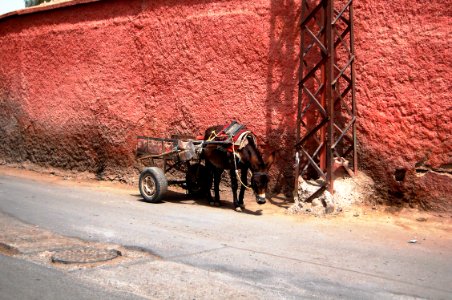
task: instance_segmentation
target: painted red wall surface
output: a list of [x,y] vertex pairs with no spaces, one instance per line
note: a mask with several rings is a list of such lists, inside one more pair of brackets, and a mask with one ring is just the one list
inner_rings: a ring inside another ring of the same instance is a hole
[[[359,132],[361,163],[380,184],[380,190],[389,196],[390,200],[397,202],[419,203],[423,207],[452,209],[452,95],[451,91],[452,67],[452,7],[448,0],[420,1],[396,0],[398,1],[356,1],[356,7],[357,79],[357,95],[359,103]],[[396,181],[397,169],[401,175],[406,170],[404,179]]]
[[[281,150],[275,178],[283,186],[292,181],[292,173],[297,87],[299,1],[285,0],[233,0],[229,1],[197,0],[118,1],[97,2],[0,19],[0,158],[6,162],[25,161],[81,171],[90,171],[110,178],[127,179],[133,169],[136,135],[167,136],[174,134],[201,134],[206,127],[235,119],[248,125],[258,136],[262,148],[266,150]],[[422,1],[397,0],[390,3],[377,1],[356,1],[357,94],[359,114],[360,163],[380,184],[380,190],[392,200],[438,208],[447,208],[452,202],[450,167],[452,154],[451,134],[451,9],[446,0],[434,0],[427,5]],[[397,181],[394,176],[396,169],[405,174],[403,180]]]

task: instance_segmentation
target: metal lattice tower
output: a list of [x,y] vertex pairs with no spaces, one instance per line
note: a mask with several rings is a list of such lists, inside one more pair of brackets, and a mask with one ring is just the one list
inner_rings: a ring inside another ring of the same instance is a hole
[[[321,185],[318,191],[312,195],[311,199],[326,189],[333,193],[334,171],[339,167],[344,167],[350,175],[356,174],[357,170],[355,78],[354,63],[355,59],[353,25],[353,0],[302,0],[301,29],[298,106],[297,123],[297,141],[296,146],[297,156],[295,189],[298,190],[298,175],[308,179],[321,179]],[[349,162],[347,158],[351,159],[354,173],[349,168]]]

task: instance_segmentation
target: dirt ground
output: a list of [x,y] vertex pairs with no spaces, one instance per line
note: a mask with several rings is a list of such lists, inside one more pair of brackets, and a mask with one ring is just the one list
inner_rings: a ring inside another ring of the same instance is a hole
[[[451,216],[408,210],[395,211],[382,206],[353,205],[336,214],[317,216],[306,214],[291,215],[285,212],[293,203],[278,194],[264,205],[258,206],[250,193],[246,193],[246,212],[237,213],[232,209],[230,193],[227,189],[221,192],[224,207],[210,207],[205,200],[198,200],[187,198],[182,189],[172,187],[163,204],[142,203],[137,187],[115,182],[99,181],[89,174],[81,174],[48,169],[27,170],[0,165],[1,183],[14,185],[13,179],[20,180],[33,194],[33,181],[46,189],[62,190],[61,187],[78,188],[83,195],[102,194],[102,199],[92,199],[93,208],[76,212],[82,219],[76,222],[69,222],[68,228],[81,228],[82,232],[91,232],[96,225],[102,231],[108,232],[109,222],[95,220],[86,213],[93,209],[100,211],[105,205],[100,203],[111,197],[114,201],[105,208],[113,222],[117,221],[114,212],[122,213],[130,208],[130,212],[144,211],[140,216],[147,218],[149,211],[154,209],[166,219],[165,213],[171,210],[172,217],[163,222],[118,226],[117,236],[125,236],[132,228],[136,228],[134,240],[141,240],[138,245],[125,239],[111,240],[105,235],[88,240],[81,239],[79,235],[67,230],[67,237],[51,230],[59,225],[57,221],[50,226],[23,217],[28,215],[28,209],[22,207],[22,219],[0,212],[0,227],[5,229],[0,234],[0,253],[64,272],[75,282],[84,281],[100,286],[129,292],[155,299],[156,292],[165,293],[169,291],[177,298],[193,291],[206,296],[197,298],[212,298],[212,291],[221,291],[215,295],[229,295],[229,290],[250,296],[254,290],[256,281],[244,278],[242,274],[250,274],[240,269],[241,264],[260,277],[267,272],[259,269],[260,265],[271,273],[265,284],[256,286],[261,290],[263,286],[272,291],[280,291],[281,283],[291,277],[310,275],[325,278],[324,272],[330,272],[341,281],[343,276],[360,277],[356,282],[362,285],[363,280],[380,280],[386,278],[381,274],[389,274],[393,285],[404,284],[436,272],[436,264],[429,264],[431,254],[438,256],[441,265],[452,253]],[[70,265],[56,263],[51,260],[62,251],[61,245],[88,254],[94,249],[119,250],[122,255],[108,262],[96,262],[91,265],[81,264]],[[246,230],[237,238],[235,231],[220,235],[210,232],[211,221],[222,223],[222,218],[228,218],[228,225],[214,224],[216,229],[226,228],[233,222],[244,222],[239,226],[248,225],[254,229]],[[262,252],[276,237],[278,231],[272,232],[272,222],[278,223],[277,230],[283,234],[277,241],[284,241],[284,249],[273,252],[272,247]],[[391,274],[392,270],[403,269],[407,262],[420,276],[401,280],[399,273]],[[189,211],[196,216],[196,223],[202,215],[207,221],[194,227],[186,226],[187,219],[194,218],[183,215]],[[230,266],[231,253],[237,259],[234,276],[213,270],[230,270],[223,266]],[[184,246],[187,240],[186,233],[193,237],[199,235],[202,242],[193,242],[194,248],[187,251]],[[51,216],[63,215],[70,216],[72,207],[61,203],[62,210],[55,210]],[[316,252],[299,259],[295,249],[311,249]],[[373,263],[368,261],[369,254],[376,255],[373,246],[382,251],[381,257]],[[356,266],[373,265],[363,272],[357,271],[349,272],[356,261]],[[29,197],[23,201],[37,208],[40,200]],[[417,287],[422,291],[441,275],[435,275],[434,279]],[[251,291],[235,283],[250,280]],[[183,263],[171,261],[171,257],[182,257],[187,256]],[[157,234],[148,235],[148,226],[155,226]],[[199,243],[213,250],[199,252]],[[225,245],[230,243],[235,246],[217,248],[217,244]],[[67,201],[77,205],[78,197]],[[416,264],[418,257],[423,257],[421,266]],[[165,244],[169,236],[175,244]],[[399,264],[391,261],[403,258],[403,262]],[[187,278],[193,282],[187,290]],[[173,223],[180,216],[180,226]],[[88,229],[83,229],[86,223],[93,225]],[[253,298],[275,298],[267,295]],[[241,298],[234,295],[225,298]],[[264,233],[259,235],[263,225]],[[350,247],[343,246],[350,241]],[[329,267],[329,261],[336,267]],[[308,243],[299,248],[300,243]],[[140,248],[142,244],[151,246]],[[286,258],[285,253],[293,253]],[[9,190],[3,185],[4,192]],[[52,202],[47,208],[58,202]],[[376,274],[369,278],[367,274]],[[292,269],[293,264],[299,266]],[[443,269],[447,272],[447,264]]]
[[[265,205],[257,205],[251,192],[246,192],[245,199],[246,212],[256,215],[269,215],[291,219],[296,222],[313,222],[330,225],[335,224],[339,225],[344,224],[355,227],[378,227],[379,225],[392,226],[405,229],[413,232],[413,236],[435,236],[439,238],[452,232],[452,215],[448,214],[422,211],[414,209],[389,207],[381,205],[367,205],[360,202],[346,206],[338,213],[324,215],[296,214],[289,214],[288,209],[293,205],[293,201],[286,198],[282,195],[273,196]],[[0,174],[18,177],[60,185],[71,186],[77,185],[83,187],[103,190],[118,194],[140,197],[138,187],[118,182],[96,180],[93,174],[80,173],[42,168],[34,166],[12,166],[0,165]],[[201,205],[208,206],[207,200],[201,199],[194,199],[187,196],[182,188],[171,186],[164,202],[177,202],[189,205]],[[222,199],[223,206],[214,209],[232,209],[232,196],[228,187],[222,187],[220,192]]]

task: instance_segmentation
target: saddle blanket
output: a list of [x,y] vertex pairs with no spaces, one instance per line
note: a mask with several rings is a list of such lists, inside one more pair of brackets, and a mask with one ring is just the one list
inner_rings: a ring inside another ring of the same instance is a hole
[[248,137],[252,137],[255,144],[256,142],[256,137],[251,131],[247,129],[245,125],[240,124],[234,121],[230,124],[225,126],[222,130],[218,136],[222,134],[227,136],[232,141],[231,145],[225,149],[229,152],[233,152],[236,150],[240,150],[248,144]]

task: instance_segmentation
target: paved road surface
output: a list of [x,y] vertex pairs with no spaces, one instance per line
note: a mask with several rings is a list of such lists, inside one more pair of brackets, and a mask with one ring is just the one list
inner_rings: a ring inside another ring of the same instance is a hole
[[[160,258],[143,259],[123,264],[68,271],[44,269],[16,259],[0,256],[0,292],[21,288],[10,285],[14,278],[26,278],[30,282],[35,274],[42,273],[45,279],[61,275],[60,286],[66,286],[71,279],[75,284],[73,296],[86,289],[85,298],[92,291],[130,296],[157,298],[210,299],[214,298],[273,299],[325,298],[386,299],[416,297],[434,299],[452,299],[452,241],[449,233],[425,230],[419,232],[389,223],[342,222],[332,219],[295,219],[289,217],[243,214],[231,210],[183,203],[175,201],[158,204],[150,204],[138,201],[138,197],[133,194],[77,185],[70,186],[0,175],[0,213],[63,235],[89,240],[143,248]],[[55,289],[54,280],[46,280],[49,290]],[[42,285],[29,284],[30,289],[43,289]],[[413,238],[420,240],[417,244],[406,243]],[[31,294],[22,293],[24,299]]]
[[44,299],[48,300],[57,299],[72,299],[76,300],[89,299],[133,299],[138,297],[130,294],[112,292],[108,292],[92,284],[75,282],[73,279],[61,272],[22,260],[12,258],[0,255],[0,299],[6,300],[31,299]]

